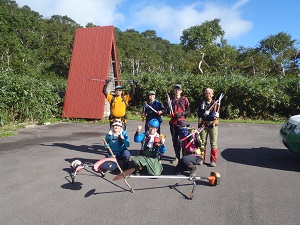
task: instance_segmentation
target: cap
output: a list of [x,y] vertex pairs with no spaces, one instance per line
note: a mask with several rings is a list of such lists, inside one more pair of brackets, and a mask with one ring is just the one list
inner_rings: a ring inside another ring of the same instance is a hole
[[155,95],[156,94],[155,91],[149,91],[148,95]]
[[182,89],[181,85],[179,84],[175,84],[173,89]]
[[119,121],[118,119],[114,121],[112,125],[113,126],[117,125],[118,126],[122,127],[122,123],[120,119]]
[[185,120],[179,120],[177,124],[178,127],[181,128],[188,126]]
[[115,89],[122,89],[122,86],[116,86]]
[[214,93],[213,89],[209,88],[206,88],[205,91],[205,93],[212,93],[213,94]]

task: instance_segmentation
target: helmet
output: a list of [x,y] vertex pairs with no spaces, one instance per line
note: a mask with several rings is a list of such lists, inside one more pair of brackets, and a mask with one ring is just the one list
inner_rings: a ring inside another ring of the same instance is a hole
[[112,122],[112,126],[116,126],[115,125],[122,127],[122,121],[119,119],[115,119],[113,123]]
[[179,120],[177,124],[178,127],[180,128],[184,128],[189,126],[186,122],[185,120]]
[[154,128],[159,128],[159,121],[156,119],[151,119],[149,122],[149,126],[156,127]]

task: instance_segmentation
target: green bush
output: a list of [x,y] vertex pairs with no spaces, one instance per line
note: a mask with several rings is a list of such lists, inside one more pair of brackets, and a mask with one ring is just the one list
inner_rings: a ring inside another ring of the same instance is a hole
[[[127,80],[135,80],[137,85],[136,93],[133,100],[130,102],[128,110],[131,115],[139,116],[142,108],[147,97],[148,90],[155,90],[157,94],[157,98],[167,107],[166,91],[171,96],[173,93],[173,85],[177,83],[181,84],[183,88],[183,94],[188,97],[191,105],[192,117],[197,117],[197,108],[199,104],[203,99],[202,90],[206,87],[214,88],[216,100],[222,92],[225,95],[221,103],[221,118],[228,119],[243,119],[266,120],[278,121],[293,115],[300,113],[300,91],[298,78],[286,78],[279,80],[275,78],[267,78],[255,77],[249,78],[237,75],[215,76],[187,74],[142,73],[138,75],[122,74],[122,84],[125,90],[130,90],[129,82],[124,82]],[[12,123],[33,122],[42,123],[51,118],[60,118],[62,113],[63,103],[65,93],[66,79],[45,79],[24,75],[21,76],[8,71],[0,73],[0,127]]]
[[[192,116],[197,116],[197,108],[199,104],[203,99],[202,88],[209,87],[214,89],[216,99],[218,99],[220,94],[224,93],[225,95],[221,102],[221,117],[227,119],[235,119],[240,118],[244,119],[267,120],[272,120],[277,121],[290,116],[300,113],[300,94],[298,77],[289,77],[279,80],[276,78],[253,77],[249,78],[244,76],[238,75],[215,76],[187,74],[163,74],[143,73],[135,76],[127,74],[122,74],[122,80],[128,80],[132,79],[137,81],[138,86],[137,93],[130,105],[130,110],[140,113],[143,103],[147,98],[147,94],[149,90],[155,90],[157,93],[157,98],[166,105],[166,90],[171,96],[174,83],[180,83],[183,88],[183,94],[188,97],[191,105],[192,112]],[[125,87],[129,90],[128,82],[123,82]]]
[[65,81],[61,80],[47,81],[25,75],[21,76],[17,75],[12,72],[0,72],[0,84],[1,88],[0,95],[0,110],[1,108],[0,117],[0,122],[2,126],[12,123],[16,124],[27,121],[35,121],[38,123],[42,123],[52,117],[61,117],[61,109],[64,93],[60,96],[59,94],[64,92],[65,88]]

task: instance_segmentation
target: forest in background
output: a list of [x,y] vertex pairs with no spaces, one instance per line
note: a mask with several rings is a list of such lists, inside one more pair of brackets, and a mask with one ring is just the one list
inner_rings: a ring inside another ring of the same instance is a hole
[[[225,33],[220,24],[220,19],[217,18],[183,30],[180,44],[173,44],[157,36],[155,30],[148,30],[141,32],[131,29],[123,31],[115,27],[118,58],[122,80],[131,79],[137,81],[139,93],[130,104],[130,111],[139,112],[147,95],[147,90],[156,90],[161,101],[165,99],[165,89],[171,94],[171,86],[175,83],[181,83],[184,88],[184,93],[190,100],[193,113],[202,97],[202,89],[208,86],[214,88],[216,97],[221,93],[226,93],[222,103],[221,117],[230,119],[245,118],[253,119],[276,120],[298,114],[300,109],[299,42],[284,32],[271,35],[262,40],[254,47],[230,46],[224,38]],[[27,121],[34,121],[41,123],[52,117],[60,118],[61,114],[76,28],[82,27],[67,16],[54,15],[49,18],[45,18],[37,12],[33,11],[27,6],[19,7],[15,1],[9,0],[0,0],[0,126]],[[98,26],[89,22],[86,27]],[[125,87],[129,84],[123,83]]]

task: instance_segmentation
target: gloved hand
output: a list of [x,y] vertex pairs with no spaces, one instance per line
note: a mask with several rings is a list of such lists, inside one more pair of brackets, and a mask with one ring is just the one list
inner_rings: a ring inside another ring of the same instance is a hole
[[132,80],[128,80],[131,86],[133,86],[134,85],[134,81]]
[[210,112],[208,111],[210,110],[206,110],[204,114],[204,116],[208,116]]
[[124,139],[128,139],[128,136],[126,131],[124,130],[123,129],[122,134],[124,137]]
[[178,112],[176,114],[177,119],[178,118],[180,118],[183,114],[184,113]]
[[106,84],[105,82],[106,85],[110,83],[111,81],[111,79],[106,79]]
[[216,112],[215,115],[215,117],[219,118],[219,112]]
[[202,124],[200,123],[198,123],[198,128],[199,130],[202,126]]
[[[119,144],[121,147],[124,143],[124,139],[120,137],[122,136],[120,134],[118,138]],[[124,136],[124,138],[125,138],[125,137]]]

